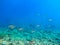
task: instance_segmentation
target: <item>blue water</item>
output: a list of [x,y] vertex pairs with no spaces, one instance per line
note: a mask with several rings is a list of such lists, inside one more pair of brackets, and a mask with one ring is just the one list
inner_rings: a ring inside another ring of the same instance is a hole
[[[59,29],[60,29],[60,0],[0,0],[0,25],[5,26],[10,25],[8,24],[13,24],[17,26],[21,25],[25,25],[23,24],[27,25],[31,24],[35,25],[39,25],[38,24],[42,26],[43,27],[49,28],[45,26],[52,25],[52,28]],[[50,22],[47,20],[52,19],[52,21]]]
[[0,45],[59,45],[60,43],[60,0],[0,0]]

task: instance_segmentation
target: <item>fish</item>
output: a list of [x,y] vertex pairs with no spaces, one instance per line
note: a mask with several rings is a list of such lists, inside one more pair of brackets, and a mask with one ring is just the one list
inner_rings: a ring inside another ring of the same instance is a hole
[[31,24],[29,26],[31,29],[35,29],[35,26],[32,24]]
[[48,24],[43,27],[46,29],[52,29],[56,28],[56,26],[51,24]]
[[10,29],[14,29],[16,26],[12,24],[7,27]]

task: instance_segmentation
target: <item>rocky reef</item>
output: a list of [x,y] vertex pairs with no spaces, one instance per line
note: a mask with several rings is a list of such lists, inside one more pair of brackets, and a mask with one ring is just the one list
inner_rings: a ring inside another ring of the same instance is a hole
[[59,33],[55,33],[51,31],[43,30],[36,30],[38,29],[34,30],[29,29],[25,28],[21,28],[23,27],[16,28],[15,26],[11,25],[9,26],[7,27],[9,28],[6,28],[0,27],[0,45],[60,45],[60,34]]

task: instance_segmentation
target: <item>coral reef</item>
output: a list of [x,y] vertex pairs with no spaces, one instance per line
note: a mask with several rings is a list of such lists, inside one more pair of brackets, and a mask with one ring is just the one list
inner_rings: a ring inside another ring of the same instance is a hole
[[[28,30],[25,28],[27,30],[25,30],[22,28],[15,28],[15,26],[11,25],[7,28],[0,28],[0,45],[60,45],[60,34],[59,33],[55,33],[50,31],[44,30],[38,30],[40,31],[36,30]],[[39,25],[38,26],[39,28]],[[12,29],[13,29],[13,30],[12,31]],[[3,32],[3,30],[4,30],[4,31]]]

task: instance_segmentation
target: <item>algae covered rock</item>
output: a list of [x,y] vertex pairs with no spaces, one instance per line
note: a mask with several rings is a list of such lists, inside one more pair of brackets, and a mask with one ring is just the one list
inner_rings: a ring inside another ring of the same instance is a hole
[[2,44],[3,40],[4,39],[0,39],[0,44]]

